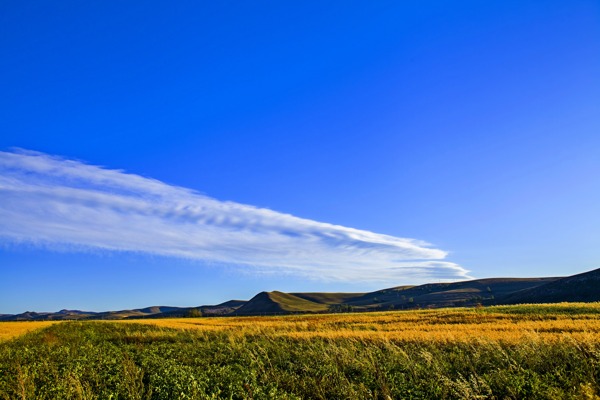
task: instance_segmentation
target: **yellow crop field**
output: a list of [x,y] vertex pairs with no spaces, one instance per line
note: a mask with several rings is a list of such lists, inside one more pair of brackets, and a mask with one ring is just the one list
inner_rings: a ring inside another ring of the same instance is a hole
[[[600,303],[566,303],[562,304],[521,306],[504,306],[483,308],[449,309],[360,313],[273,316],[149,319],[139,319],[111,321],[126,324],[145,324],[165,328],[197,331],[224,332],[235,336],[254,335],[258,334],[273,337],[289,337],[302,339],[321,338],[347,338],[351,339],[444,342],[498,341],[509,343],[515,343],[525,339],[553,341],[569,338],[587,341],[600,342]],[[25,333],[54,324],[59,321],[38,321],[34,322],[0,322],[0,340],[7,340]]]
[[49,326],[56,323],[55,321],[12,321],[10,322],[0,322],[0,341],[8,340],[26,333],[42,328]]
[[128,320],[120,322],[150,324],[160,327],[204,331],[221,331],[238,336],[258,334],[272,337],[279,336],[310,339],[315,338],[349,338],[373,340],[378,339],[388,340],[442,342],[499,341],[509,343],[515,343],[525,339],[536,339],[546,341],[554,341],[569,338],[588,341],[600,342],[600,303],[564,303],[566,304],[494,307],[475,309],[447,309],[366,313],[272,316]]

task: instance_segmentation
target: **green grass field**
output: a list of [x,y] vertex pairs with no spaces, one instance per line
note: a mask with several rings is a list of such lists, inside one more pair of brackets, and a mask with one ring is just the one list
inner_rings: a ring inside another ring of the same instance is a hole
[[[418,399],[597,399],[600,392],[600,304],[563,304],[554,306],[516,306],[489,308],[308,316],[215,318],[134,322],[61,322],[0,343],[0,399]],[[458,332],[458,336],[443,336],[439,332]]]

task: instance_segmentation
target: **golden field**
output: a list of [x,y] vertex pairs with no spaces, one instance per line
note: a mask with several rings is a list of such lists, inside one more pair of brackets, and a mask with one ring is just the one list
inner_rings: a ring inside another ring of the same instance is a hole
[[[260,334],[271,337],[316,338],[350,338],[348,339],[449,342],[495,341],[514,343],[527,339],[554,341],[569,338],[600,343],[600,303],[564,303],[548,305],[503,306],[482,308],[463,308],[428,310],[332,314],[243,317],[225,317],[129,320],[111,321],[126,324],[147,324],[159,327],[195,331],[226,332],[235,336]],[[0,322],[0,340],[5,340],[57,322],[50,321],[40,322]]]
[[565,303],[556,305],[538,305],[532,306],[536,313],[511,313],[511,307],[492,307],[484,309],[448,309],[365,313],[259,317],[192,318],[124,321],[156,325],[162,327],[190,330],[213,331],[225,331],[237,335],[262,334],[268,336],[285,336],[297,338],[338,338],[377,339],[407,341],[466,342],[486,340],[512,343],[527,339],[537,339],[545,341],[552,341],[569,338],[600,342],[600,303],[590,304]]
[[57,322],[53,321],[12,321],[10,322],[0,322],[0,341],[8,340],[26,333],[42,328],[49,326]]

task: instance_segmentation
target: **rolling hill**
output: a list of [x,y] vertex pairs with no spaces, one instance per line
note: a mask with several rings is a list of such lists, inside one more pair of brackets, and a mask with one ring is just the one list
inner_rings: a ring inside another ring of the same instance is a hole
[[504,300],[504,304],[537,303],[572,302],[593,302],[600,301],[600,269],[591,271],[559,279],[537,287],[522,290],[509,294]]
[[275,291],[271,292],[261,292],[232,313],[235,315],[250,315],[273,314],[316,312],[324,312],[328,310],[328,305],[324,303],[316,302],[291,294]]
[[177,307],[157,306],[138,309],[101,312],[91,312],[75,310],[63,310],[54,313],[46,312],[27,312],[15,315],[0,315],[0,321],[54,320],[119,319],[181,317],[244,315],[278,315],[282,314],[388,310],[397,309],[431,308],[505,304],[594,301],[600,301],[600,268],[589,272],[566,277],[526,278],[491,278],[448,283],[433,283],[416,286],[399,286],[367,293],[324,293],[320,292],[288,293],[277,291],[261,292],[248,301],[232,300],[220,304],[191,307]]

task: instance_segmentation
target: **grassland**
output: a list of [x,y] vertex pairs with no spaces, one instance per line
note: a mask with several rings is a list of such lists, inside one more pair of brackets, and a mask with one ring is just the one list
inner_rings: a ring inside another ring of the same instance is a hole
[[[260,399],[281,398],[352,399],[373,398],[390,399],[524,399],[597,399],[600,392],[600,304],[570,303],[570,304],[406,311],[363,314],[334,314],[269,317],[189,318],[108,322],[98,321],[57,323],[0,343],[0,399],[112,398],[117,399],[206,399],[211,398]],[[12,323],[1,323],[0,331]]]

